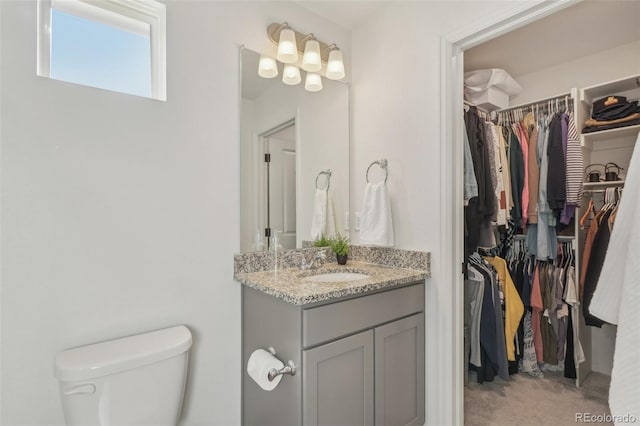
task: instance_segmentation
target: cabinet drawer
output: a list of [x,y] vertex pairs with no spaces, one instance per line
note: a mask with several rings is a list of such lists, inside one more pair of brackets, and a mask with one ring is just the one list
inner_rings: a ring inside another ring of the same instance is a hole
[[303,310],[303,346],[307,347],[333,340],[346,335],[362,330],[405,316],[424,311],[424,283],[418,284],[335,303]]

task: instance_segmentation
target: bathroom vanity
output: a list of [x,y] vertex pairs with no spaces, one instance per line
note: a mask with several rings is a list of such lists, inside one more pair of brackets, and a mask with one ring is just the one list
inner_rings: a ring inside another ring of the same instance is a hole
[[[295,268],[282,269],[277,275],[272,271],[236,273],[235,279],[242,282],[243,378],[243,425],[420,425],[424,423],[424,284],[429,272],[350,261],[345,268],[332,263],[314,271],[301,271]],[[274,348],[277,357],[286,364],[290,360],[297,366],[295,375],[284,375],[276,388],[269,392],[260,388],[246,372],[248,358],[255,349]],[[366,274],[366,278],[351,281],[315,282],[313,276],[330,276],[338,272],[338,280],[355,273]]]

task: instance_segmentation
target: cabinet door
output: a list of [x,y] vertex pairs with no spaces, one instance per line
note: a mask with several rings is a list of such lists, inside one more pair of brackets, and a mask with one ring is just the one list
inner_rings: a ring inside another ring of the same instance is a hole
[[424,409],[425,382],[424,371],[425,352],[424,339],[424,312],[379,327],[375,329],[375,425],[398,426],[423,425],[425,416]]
[[305,426],[354,426],[358,425],[369,426],[373,424],[374,373],[373,338],[373,329],[357,334],[303,352],[303,417]]

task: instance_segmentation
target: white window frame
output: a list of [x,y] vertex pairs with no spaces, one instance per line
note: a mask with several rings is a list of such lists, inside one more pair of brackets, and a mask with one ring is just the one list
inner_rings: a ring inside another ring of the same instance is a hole
[[38,0],[38,42],[37,75],[50,78],[51,50],[51,12],[52,8],[121,29],[143,35],[150,34],[151,71],[151,98],[166,101],[166,5],[155,0]]

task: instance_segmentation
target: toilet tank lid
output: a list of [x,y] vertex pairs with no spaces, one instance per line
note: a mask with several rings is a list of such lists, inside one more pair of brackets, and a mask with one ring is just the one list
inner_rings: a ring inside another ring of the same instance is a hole
[[54,374],[59,380],[66,381],[84,380],[108,375],[150,364],[178,355],[187,351],[192,346],[192,337],[188,328],[182,325],[164,329],[102,342],[66,350],[59,353],[55,358]]

